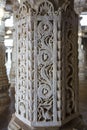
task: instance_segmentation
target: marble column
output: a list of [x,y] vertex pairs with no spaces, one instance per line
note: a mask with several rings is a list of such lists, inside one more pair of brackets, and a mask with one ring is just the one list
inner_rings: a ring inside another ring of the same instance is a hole
[[84,53],[83,58],[84,61],[82,65],[83,65],[83,73],[85,81],[87,78],[87,36],[84,32],[83,30],[82,44],[83,42],[83,55]]
[[16,49],[15,42],[13,43],[12,54],[12,60],[10,74],[10,79],[11,87],[15,87],[15,77],[16,73],[15,75],[16,65],[16,61],[15,63],[16,59]]
[[[13,43],[12,56],[11,70],[10,73],[10,79],[11,87],[15,87],[15,85],[16,79],[15,81],[16,75],[16,56],[17,58],[16,53],[17,55],[16,50],[16,43],[17,45],[16,41],[16,37],[15,28],[13,25]],[[17,9],[19,8],[19,2],[17,2],[21,0],[15,1],[17,0],[13,1],[12,0],[13,8],[13,24],[17,23],[16,22],[15,15],[17,14],[15,14]]]
[[79,59],[79,80],[84,80],[85,78],[85,52],[83,48],[84,47],[82,43],[82,39],[83,35],[81,27],[80,20],[79,21],[79,27],[78,40],[78,45]]
[[[14,27],[15,27],[16,43],[16,55],[17,53],[16,62],[16,83],[15,88],[16,92],[15,99],[16,100],[15,105],[16,111],[8,127],[8,130],[24,130],[41,129],[45,130],[52,129],[63,129],[62,126],[73,120],[79,116],[79,108],[78,85],[78,17],[74,10],[74,0],[66,0],[62,2],[59,0],[21,0],[19,8],[16,13],[15,18],[16,19]],[[77,125],[75,120],[74,125],[68,130],[74,130],[75,126]]]
[[9,81],[10,81],[10,76],[11,64],[12,58],[11,60],[12,47],[8,47],[10,46],[6,47],[6,51],[8,59],[7,60],[6,65],[7,73]]
[[5,63],[5,49],[4,42],[5,28],[4,13],[4,11],[5,1],[1,0],[0,3],[0,12],[1,10],[0,14],[1,12],[0,19],[0,113],[1,115],[3,111],[6,110],[9,105],[9,100],[10,102],[8,90],[9,88],[8,78],[7,77]]

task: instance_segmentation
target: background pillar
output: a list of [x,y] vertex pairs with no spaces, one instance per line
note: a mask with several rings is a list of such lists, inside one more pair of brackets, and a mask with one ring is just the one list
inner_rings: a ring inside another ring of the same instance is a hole
[[8,94],[9,85],[7,76],[6,72],[5,61],[5,48],[4,43],[5,29],[4,12],[5,2],[5,1],[1,0],[0,3],[0,14],[1,12],[0,17],[0,113],[1,115],[3,111],[6,110],[9,105],[9,92]]

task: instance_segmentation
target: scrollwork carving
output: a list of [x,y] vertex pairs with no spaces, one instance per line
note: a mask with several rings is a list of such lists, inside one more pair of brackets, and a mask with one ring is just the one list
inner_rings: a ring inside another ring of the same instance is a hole
[[[38,77],[39,81],[38,79],[38,105],[39,105],[38,110],[39,108],[38,112],[40,111],[42,113],[42,117],[38,117],[38,121],[40,121],[41,118],[41,122],[42,121],[52,120],[52,114],[53,116],[52,111],[53,107],[52,102],[53,102],[52,95],[52,88],[53,72],[53,64],[52,60],[53,46],[52,35],[53,35],[51,23],[50,21],[47,21],[47,23],[44,21],[40,21],[40,23],[38,25],[38,34],[39,42],[37,47],[38,49]],[[50,115],[49,116],[49,111],[51,111]],[[41,106],[44,106],[44,108],[42,107],[41,109]],[[51,97],[51,100],[48,99]],[[48,104],[46,103],[49,102]],[[48,108],[49,106],[49,110]]]
[[[66,30],[66,34],[65,35],[62,39],[63,46],[62,53],[63,60],[61,61],[64,62],[65,60],[65,64],[63,64],[63,68],[66,68],[65,73],[63,69],[62,73],[63,71],[62,75],[65,77],[62,78],[65,83],[65,98],[66,102],[65,106],[66,106],[65,114],[65,118],[70,116],[71,115],[76,113],[77,104],[76,103],[76,90],[75,90],[78,86],[77,87],[78,77],[77,79],[78,71],[77,64],[78,54],[76,53],[77,47],[77,28],[74,28],[77,26],[78,20],[77,22],[77,17],[75,13],[72,8],[68,5],[66,9],[64,7],[64,12],[62,13],[63,15],[61,16],[65,18],[62,19],[63,26],[62,27],[62,31]],[[76,76],[76,81],[75,79]],[[73,22],[72,20],[73,18]],[[75,47],[76,45],[76,49]],[[66,59],[65,57],[66,55]],[[73,24],[74,23],[76,24]]]
[[[63,123],[68,121],[72,119],[78,111],[77,106],[78,97],[75,88],[77,88],[77,52],[77,27],[76,29],[77,23],[77,17],[75,13],[71,7],[70,1],[65,1],[59,9],[55,13],[54,7],[50,0],[46,0],[36,1],[36,5],[31,7],[28,3],[27,5],[27,0],[22,3],[19,10],[16,29],[17,41],[17,85],[16,83],[17,88],[16,107],[17,107],[16,112],[19,118],[29,125],[37,127],[42,126],[55,126],[55,125],[59,126]],[[33,0],[32,6],[34,2]],[[35,6],[35,10],[33,9]],[[76,44],[76,49],[75,47]]]
[[18,11],[17,9],[17,14],[15,11],[15,19],[24,19],[25,17],[26,16],[30,14],[29,9],[30,11],[30,5],[28,1],[26,0],[27,1],[23,0],[22,1],[22,3],[21,1]]

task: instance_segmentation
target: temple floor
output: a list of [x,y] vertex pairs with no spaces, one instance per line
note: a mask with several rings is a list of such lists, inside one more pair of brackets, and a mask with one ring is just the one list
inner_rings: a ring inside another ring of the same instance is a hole
[[[87,126],[87,79],[85,78],[84,80],[80,80],[79,85],[79,90],[80,104],[80,113],[82,114],[83,118],[84,121]],[[1,115],[0,116],[0,130],[7,130],[7,127],[12,116],[12,112],[13,114],[15,112],[14,105],[15,100],[14,99],[14,95],[15,93],[14,88],[11,88],[10,91],[11,102],[9,108]]]

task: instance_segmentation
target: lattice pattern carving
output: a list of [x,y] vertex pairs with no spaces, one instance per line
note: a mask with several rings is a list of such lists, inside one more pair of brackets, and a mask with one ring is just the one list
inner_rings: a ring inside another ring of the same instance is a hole
[[17,102],[15,103],[19,103],[16,105],[18,106],[17,110],[17,114],[18,114],[23,118],[28,120],[31,121],[33,117],[32,118],[33,108],[33,89],[32,85],[34,84],[34,78],[33,73],[34,65],[33,58],[34,60],[33,49],[33,40],[32,38],[33,30],[31,30],[31,26],[32,26],[30,22],[29,23],[30,17],[28,20],[22,19],[21,21],[20,19],[21,23],[21,25],[18,21],[17,26],[17,39],[18,37],[17,42],[17,50],[18,54],[17,63],[17,92],[18,92],[17,97]]
[[[78,112],[78,100],[77,87],[78,79],[77,72],[78,74],[77,63],[77,27],[76,29],[77,23],[77,17],[73,9],[70,2],[66,2],[62,7],[55,12],[53,4],[47,0],[43,0],[40,2],[36,2],[37,8],[32,8],[31,3],[27,4],[27,0],[21,3],[19,10],[16,16],[16,25],[15,27],[17,39],[17,73],[16,77],[17,81],[16,86],[16,116],[27,124],[34,127],[47,126],[60,126],[66,122],[77,116]],[[25,13],[26,11],[26,15],[24,15]],[[74,21],[74,26],[73,24]],[[76,44],[76,49],[75,47]]]

